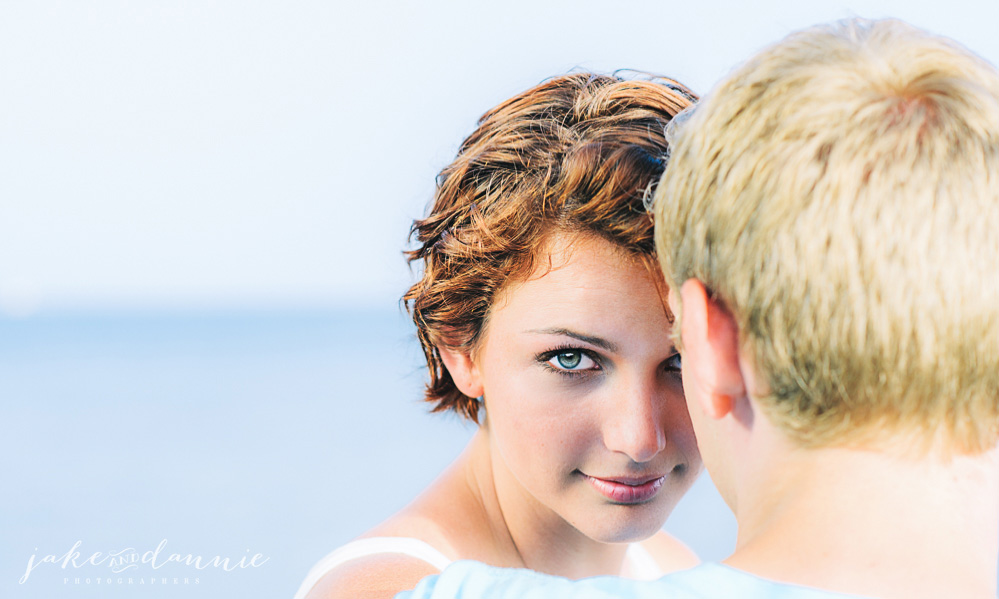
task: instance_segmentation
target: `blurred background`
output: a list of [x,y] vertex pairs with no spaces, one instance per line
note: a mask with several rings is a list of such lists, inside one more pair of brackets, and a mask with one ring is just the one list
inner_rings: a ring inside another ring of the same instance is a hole
[[[473,430],[451,417],[428,415],[419,400],[424,379],[419,349],[397,299],[413,279],[401,255],[411,220],[424,212],[436,176],[486,109],[550,76],[573,70],[637,69],[672,76],[702,94],[743,58],[796,28],[848,16],[895,17],[955,38],[995,64],[999,58],[999,2],[826,2],[554,2],[454,3],[186,0],[168,2],[8,0],[0,4],[0,477],[0,596],[16,598],[290,596],[315,560],[403,506],[459,452]],[[734,546],[734,521],[704,476],[666,525],[708,560],[723,558]],[[158,548],[160,564],[171,554],[264,561],[259,567],[196,569],[174,563],[110,574],[109,563],[82,564],[94,552],[140,555]],[[62,568],[62,558],[76,546],[79,567]],[[20,583],[29,565],[50,557]]]

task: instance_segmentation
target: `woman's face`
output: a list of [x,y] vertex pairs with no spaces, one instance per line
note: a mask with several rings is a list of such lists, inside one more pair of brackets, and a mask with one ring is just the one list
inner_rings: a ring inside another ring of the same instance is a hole
[[590,235],[564,234],[554,236],[547,253],[540,256],[538,270],[526,281],[503,288],[490,312],[484,334],[472,356],[472,372],[482,387],[486,417],[483,425],[489,440],[498,492],[533,513],[554,514],[590,538],[606,542],[634,541],[654,534],[699,473],[701,464],[684,400],[680,372],[680,357],[669,341],[669,324],[656,286],[645,265],[610,243]]

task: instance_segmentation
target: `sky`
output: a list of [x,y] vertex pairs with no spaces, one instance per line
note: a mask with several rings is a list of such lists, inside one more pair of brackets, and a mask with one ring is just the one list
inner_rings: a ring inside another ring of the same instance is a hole
[[215,0],[113,1],[4,0],[0,5],[0,315],[23,316],[47,310],[394,308],[412,276],[402,256],[411,220],[424,213],[436,176],[486,109],[548,77],[576,69],[607,71],[624,68],[669,75],[703,94],[740,61],[793,30],[816,23],[853,16],[894,17],[954,38],[995,64],[999,61],[999,0],[906,1],[608,2],[376,2]]

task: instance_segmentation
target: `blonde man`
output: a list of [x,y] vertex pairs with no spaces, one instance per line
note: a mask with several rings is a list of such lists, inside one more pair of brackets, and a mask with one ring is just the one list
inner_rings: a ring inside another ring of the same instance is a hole
[[953,43],[894,21],[867,22],[857,20],[799,32],[763,52],[729,77],[675,131],[669,165],[654,200],[658,248],[682,342],[686,399],[705,464],[740,524],[736,550],[723,565],[707,564],[645,585],[608,578],[577,582],[463,564],[424,584],[411,597],[815,597],[996,598],[999,516],[999,76],[994,68]]

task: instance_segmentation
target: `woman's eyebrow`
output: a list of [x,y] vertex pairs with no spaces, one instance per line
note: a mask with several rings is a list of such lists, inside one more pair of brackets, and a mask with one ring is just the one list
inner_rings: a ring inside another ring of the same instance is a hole
[[601,348],[613,353],[618,352],[618,346],[611,342],[602,338],[586,335],[564,328],[556,328],[551,328],[530,330],[526,332],[533,334],[556,335],[564,335]]

